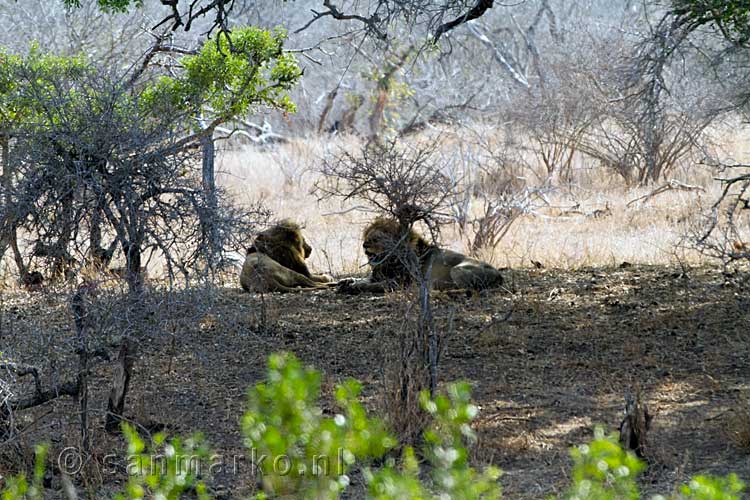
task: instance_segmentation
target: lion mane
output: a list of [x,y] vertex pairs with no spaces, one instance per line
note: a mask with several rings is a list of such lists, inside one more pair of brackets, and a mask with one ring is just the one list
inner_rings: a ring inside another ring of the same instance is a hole
[[[398,220],[379,217],[366,227],[363,233],[363,249],[371,268],[371,278],[373,282],[393,281],[399,284],[407,284],[412,280],[412,275],[409,271],[407,264],[409,257],[415,257],[421,260],[429,250],[430,246],[424,238],[412,228],[405,237],[402,233]],[[414,250],[413,255],[408,250]]]

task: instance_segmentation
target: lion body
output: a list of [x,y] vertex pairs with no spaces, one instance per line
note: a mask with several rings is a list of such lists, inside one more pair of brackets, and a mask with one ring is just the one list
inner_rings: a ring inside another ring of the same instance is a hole
[[305,261],[311,255],[312,247],[305,241],[299,225],[292,221],[286,219],[258,234],[252,246],[248,251],[240,276],[240,284],[245,291],[266,292],[286,292],[300,290],[309,290],[327,288],[332,279],[325,275],[316,275],[311,273]]
[[363,234],[363,248],[369,262],[372,272],[370,279],[349,281],[340,283],[340,291],[347,293],[369,292],[380,293],[410,284],[414,279],[414,273],[410,269],[419,270],[419,276],[429,276],[431,288],[438,290],[467,289],[479,290],[499,287],[503,281],[500,272],[489,264],[454,251],[431,245],[413,229],[404,234],[397,221],[392,219],[378,218],[366,228]]
[[[444,290],[460,288],[480,290],[502,286],[502,277],[499,271],[488,263],[472,258],[451,250],[435,248],[432,260],[431,280],[433,289]],[[427,272],[423,267],[422,271]]]
[[246,256],[240,276],[240,284],[245,291],[262,293],[275,292],[289,292],[303,290],[312,290],[326,288],[326,286],[280,264],[267,255],[256,251],[252,251]]

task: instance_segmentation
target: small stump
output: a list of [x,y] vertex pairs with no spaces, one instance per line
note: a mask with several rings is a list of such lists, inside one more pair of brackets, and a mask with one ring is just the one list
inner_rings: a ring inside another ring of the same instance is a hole
[[621,423],[619,428],[620,434],[620,443],[626,448],[633,451],[639,458],[644,459],[646,454],[647,446],[647,434],[653,417],[649,412],[648,408],[641,400],[641,396],[640,391],[636,391],[635,395],[628,393],[625,398],[626,403],[625,408],[625,416]]

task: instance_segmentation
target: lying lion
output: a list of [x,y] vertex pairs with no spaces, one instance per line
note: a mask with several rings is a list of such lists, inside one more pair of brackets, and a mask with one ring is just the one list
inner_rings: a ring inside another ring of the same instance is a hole
[[283,220],[274,226],[260,233],[248,251],[240,276],[240,284],[244,290],[259,292],[286,292],[302,290],[310,290],[326,288],[331,285],[331,278],[325,275],[312,275],[304,260],[311,255],[312,249],[303,237],[299,225],[289,220]]
[[[489,264],[453,251],[431,245],[420,235],[412,229],[406,236],[402,236],[398,222],[392,219],[378,218],[366,228],[363,234],[363,248],[372,271],[371,277],[364,280],[343,280],[337,285],[340,292],[354,294],[363,292],[382,293],[411,284],[416,274],[424,276],[430,271],[430,285],[432,289],[442,290],[461,289],[482,290],[501,286],[503,282],[500,272]],[[420,272],[410,272],[410,268]]]

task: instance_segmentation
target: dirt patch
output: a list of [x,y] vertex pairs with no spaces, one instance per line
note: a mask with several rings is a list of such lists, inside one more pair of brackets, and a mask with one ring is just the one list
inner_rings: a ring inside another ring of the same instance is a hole
[[[596,423],[614,430],[622,417],[625,392],[639,383],[655,417],[650,435],[652,463],[642,482],[645,493],[670,491],[675,484],[697,473],[750,475],[750,457],[734,446],[724,430],[738,400],[747,400],[750,390],[750,298],[745,281],[725,277],[718,269],[701,268],[688,271],[659,267],[633,267],[621,269],[509,271],[509,289],[480,296],[438,293],[433,296],[437,326],[447,334],[440,368],[441,381],[464,379],[473,383],[475,399],[481,410],[477,425],[479,443],[472,451],[476,463],[493,463],[505,471],[501,479],[506,498],[537,498],[556,493],[568,483],[568,448],[588,440]],[[208,305],[196,307],[189,292],[172,299],[155,315],[153,333],[143,337],[127,407],[129,416],[137,421],[164,424],[172,432],[202,431],[216,452],[228,457],[243,452],[238,422],[243,410],[246,389],[263,378],[265,357],[272,351],[288,350],[325,373],[325,401],[330,401],[332,384],[351,376],[364,382],[366,404],[376,411],[385,358],[403,328],[408,306],[402,294],[350,297],[327,291],[305,294],[265,295],[266,326],[259,328],[261,298],[232,288],[217,291]],[[64,297],[3,294],[0,350],[17,361],[39,365],[49,374],[49,361],[65,367],[63,351],[74,335]],[[21,416],[20,426],[26,429],[16,443],[22,451],[34,442],[49,441],[54,451],[77,442],[76,402],[63,398]],[[251,492],[254,484],[246,473],[221,472],[212,480],[215,488],[233,497]],[[106,396],[109,369],[105,364],[94,374],[93,415],[100,419]],[[95,419],[97,460],[108,453],[123,453],[123,439],[100,434],[100,422]],[[121,472],[99,475],[97,483],[113,489],[125,476]],[[0,474],[11,472],[23,462],[4,456]],[[74,366],[56,369],[57,377],[63,380]],[[115,328],[106,337],[114,346],[118,334]],[[31,389],[19,382],[17,390]]]

